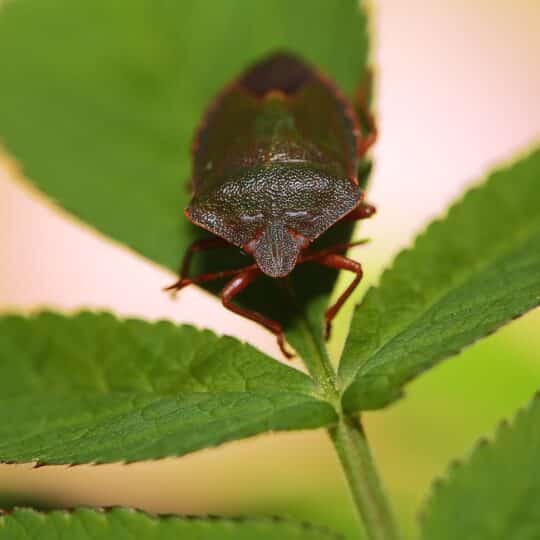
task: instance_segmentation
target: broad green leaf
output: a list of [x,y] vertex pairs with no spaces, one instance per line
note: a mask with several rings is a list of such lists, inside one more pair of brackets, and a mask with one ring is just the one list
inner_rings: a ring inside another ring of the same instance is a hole
[[[182,214],[189,198],[187,183],[191,173],[189,149],[194,130],[203,112],[221,87],[253,62],[274,50],[288,50],[296,52],[324,70],[347,93],[351,95],[364,70],[367,54],[366,20],[356,0],[264,0],[221,0],[217,2],[148,0],[14,0],[5,4],[0,13],[0,136],[10,153],[18,160],[26,177],[63,207],[104,234],[124,244],[146,257],[176,272],[186,247],[201,234]],[[312,328],[320,340],[321,310],[336,273],[303,271],[294,284],[297,310],[291,308],[289,296],[270,291],[276,285],[266,278],[245,295],[246,302],[273,316],[285,316],[283,322],[290,327],[301,325],[291,337],[301,352],[308,350],[305,322],[298,322],[292,314],[305,311],[305,304],[313,305]],[[223,251],[217,258],[222,268],[238,262],[224,258]]]
[[219,338],[210,332],[164,322],[152,324],[137,320],[120,321],[107,314],[82,313],[72,318],[50,313],[43,313],[31,318],[9,316],[0,318],[0,461],[51,464],[128,461],[177,456],[206,447],[268,431],[314,428],[332,423],[336,415],[329,405],[316,398],[316,388],[307,376],[273,360],[249,346],[227,337]]
[[422,539],[428,540],[537,540],[540,536],[540,469],[538,460],[540,453],[540,396],[537,396],[527,410],[520,412],[512,425],[504,424],[500,427],[493,443],[485,441],[476,448],[466,463],[453,465],[446,479],[435,485],[422,514]]
[[446,217],[431,224],[417,240],[413,248],[400,254],[391,269],[385,272],[378,287],[370,290],[361,304],[356,308],[340,369],[341,385],[348,388],[344,396],[345,409],[349,411],[379,408],[399,398],[404,384],[439,361],[451,355],[527,311],[540,304],[540,149],[511,166],[493,173],[485,184],[468,192],[463,199],[451,208]]
[[235,519],[215,518],[184,518],[176,516],[155,516],[125,508],[116,508],[108,510],[82,509],[71,511],[55,511],[44,513],[29,509],[18,509],[4,515],[0,512],[0,540],[56,540],[60,539],[79,540],[251,540],[255,538],[259,540],[336,540],[340,537],[323,529],[308,524],[276,519],[258,518]]

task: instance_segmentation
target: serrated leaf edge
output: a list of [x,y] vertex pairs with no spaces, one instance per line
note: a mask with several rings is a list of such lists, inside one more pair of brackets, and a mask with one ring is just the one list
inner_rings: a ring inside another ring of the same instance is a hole
[[434,478],[418,512],[418,518],[420,522],[424,519],[432,499],[441,491],[445,489],[450,483],[454,474],[458,473],[468,465],[473,457],[479,453],[493,448],[502,434],[511,431],[519,420],[536,406],[540,406],[540,388],[528,403],[518,409],[511,420],[505,419],[500,420],[490,436],[481,436],[465,456],[458,458],[452,459],[447,466],[445,472],[441,475]]
[[[305,392],[297,391],[298,395],[312,398],[331,407],[330,403],[321,397],[316,382],[307,374],[298,369],[279,362],[248,343],[240,340],[233,336],[219,335],[207,328],[200,328],[193,325],[185,324],[179,325],[168,319],[161,319],[150,321],[136,317],[122,317],[110,311],[97,309],[58,310],[36,308],[35,310],[25,311],[16,311],[0,312],[0,319],[12,317],[30,321],[41,316],[56,316],[68,319],[88,315],[109,317],[118,323],[141,322],[150,326],[164,325],[170,328],[190,328],[201,334],[206,333],[218,339],[233,342],[245,349],[253,349],[267,358],[304,375],[310,380],[313,386],[313,392]],[[36,469],[47,467],[75,468],[81,466],[99,467],[105,465],[117,465],[123,467],[143,462],[155,462],[167,459],[176,459],[196,452],[211,451],[225,444],[240,440],[246,440],[258,436],[271,434],[290,430],[269,430],[262,433],[239,439],[232,439],[219,442],[181,455],[175,454],[166,455],[140,460],[101,461],[62,463],[53,463],[39,460],[33,461],[26,461],[0,460],[0,464],[9,465],[30,465],[31,469]]]
[[[423,241],[430,231],[451,217],[454,212],[471,197],[488,184],[493,177],[511,170],[516,165],[540,152],[540,140],[538,144],[533,143],[526,149],[521,151],[512,157],[504,160],[484,174],[482,178],[470,185],[469,189],[456,198],[445,211],[430,222],[414,239],[410,246],[399,251],[393,259],[389,266],[384,269],[376,285],[371,286],[360,300],[354,307],[350,322],[352,326],[355,312],[361,308],[364,301],[371,292],[379,288],[385,276],[392,272],[398,259],[415,250],[419,242]],[[338,376],[340,382],[342,397],[359,376],[365,376],[369,371],[362,371],[371,358],[378,354],[389,342],[387,341],[371,352],[368,358],[345,378],[339,371]],[[471,343],[437,359],[431,365],[426,367],[422,372],[431,368],[434,364],[442,360],[456,355],[469,346],[497,331],[502,326],[508,323],[503,323]],[[455,287],[457,283],[463,283],[463,277],[456,277],[449,286],[440,293],[429,306],[431,307],[447,295],[451,291],[450,287]],[[408,329],[412,322],[416,321],[416,316],[405,324],[399,332],[391,337],[392,341]],[[536,305],[527,310],[513,316],[510,320],[515,320],[540,305],[540,297],[537,297]],[[403,383],[404,386],[420,374],[415,374]]]
[[259,524],[281,524],[296,528],[300,531],[309,531],[318,532],[336,540],[343,540],[344,536],[326,527],[301,520],[294,520],[278,516],[248,517],[250,516],[225,517],[214,515],[182,515],[170,513],[155,513],[131,507],[122,506],[100,507],[87,507],[83,506],[73,508],[48,510],[42,511],[27,507],[15,507],[10,510],[5,510],[0,508],[0,527],[4,518],[22,511],[26,512],[30,512],[37,516],[44,517],[51,514],[63,515],[71,517],[79,513],[88,511],[98,514],[106,515],[116,513],[124,513],[141,515],[152,521],[171,520],[198,522],[208,522],[227,523],[233,525],[237,525],[245,523]]
[[[291,363],[280,362],[260,349],[244,340],[228,334],[220,334],[208,328],[192,324],[179,324],[169,319],[163,318],[150,320],[135,316],[123,316],[110,310],[97,308],[95,309],[85,307],[72,309],[53,308],[45,306],[39,306],[29,309],[19,309],[9,306],[7,310],[0,309],[0,318],[14,317],[30,321],[36,319],[41,316],[57,316],[69,319],[75,319],[79,317],[87,315],[112,317],[116,323],[128,323],[132,322],[143,323],[151,327],[162,325],[176,329],[187,328],[195,330],[200,334],[208,334],[217,339],[235,343],[241,346],[243,350],[252,349],[256,351],[267,358],[295,371],[306,375],[312,382],[315,387],[316,383],[306,371]],[[320,398],[320,394],[315,392],[304,394],[312,397]]]

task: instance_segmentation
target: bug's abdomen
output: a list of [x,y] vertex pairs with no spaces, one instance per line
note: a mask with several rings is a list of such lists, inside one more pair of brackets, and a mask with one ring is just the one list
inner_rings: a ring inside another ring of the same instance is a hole
[[228,177],[240,169],[263,166],[270,167],[278,163],[306,163],[327,169],[330,174],[356,179],[358,128],[353,110],[333,85],[301,60],[287,54],[279,53],[255,65],[222,92],[207,112],[196,134],[193,146],[194,172],[192,183],[194,193],[210,190],[227,181]]
[[306,85],[315,80],[316,76],[314,71],[305,64],[292,56],[284,53],[278,53],[260,62],[247,71],[238,81],[238,85],[250,93],[260,98],[265,96],[268,92],[275,91],[279,91],[286,95],[291,96],[297,92]]

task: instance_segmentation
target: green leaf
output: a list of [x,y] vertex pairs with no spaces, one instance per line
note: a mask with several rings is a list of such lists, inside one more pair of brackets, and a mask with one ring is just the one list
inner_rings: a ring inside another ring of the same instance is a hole
[[422,515],[422,539],[427,540],[537,540],[540,536],[540,469],[538,462],[540,451],[540,394],[533,401],[528,409],[519,413],[512,426],[501,424],[493,443],[484,442],[476,448],[465,465],[457,464],[449,471],[448,478],[436,484]]
[[277,519],[255,518],[238,519],[206,518],[184,518],[176,516],[153,516],[142,512],[124,508],[115,508],[106,511],[81,508],[73,511],[55,511],[44,513],[29,509],[18,509],[4,515],[0,514],[0,540],[55,540],[62,538],[73,540],[251,540],[255,538],[263,540],[337,540],[340,536],[307,524]]
[[[321,68],[350,95],[363,72],[367,56],[366,19],[356,0],[340,0],[339,7],[333,0],[273,0],[223,0],[218,2],[147,0],[13,0],[1,8],[0,21],[0,135],[9,152],[20,161],[25,176],[60,205],[106,235],[126,245],[151,260],[176,271],[187,246],[201,234],[182,214],[189,198],[187,183],[191,173],[190,142],[203,112],[223,85],[265,54],[280,49],[294,51]],[[319,339],[322,327],[321,313],[336,272],[303,272],[295,282],[297,310],[292,309],[287,295],[269,293],[273,281],[265,278],[246,295],[246,303],[281,320],[287,326],[301,325],[292,337],[300,352],[311,351],[305,322],[294,321],[293,312],[305,313],[305,305],[314,305],[313,328]],[[228,262],[221,253],[217,262],[226,267]]]
[[107,314],[82,313],[72,318],[50,313],[44,313],[32,318],[9,316],[0,318],[0,461],[48,464],[129,461],[177,456],[206,447],[268,431],[315,428],[335,422],[335,413],[329,405],[316,398],[317,389],[307,376],[275,361],[249,346],[227,337],[218,338],[210,332],[164,322],[152,324],[137,320],[120,321]]
[[346,411],[381,408],[401,396],[403,385],[423,371],[534,307],[540,303],[540,149],[513,165],[493,173],[485,184],[469,191],[461,201],[452,207],[444,219],[434,222],[417,240],[413,248],[400,254],[391,269],[383,274],[379,287],[370,290],[361,304],[356,308],[340,369],[342,387],[347,388],[344,399]]

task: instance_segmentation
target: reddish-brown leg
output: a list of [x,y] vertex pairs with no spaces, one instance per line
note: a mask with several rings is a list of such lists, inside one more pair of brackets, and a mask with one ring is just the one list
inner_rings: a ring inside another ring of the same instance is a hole
[[352,282],[332,306],[327,309],[325,313],[325,336],[327,340],[330,335],[332,321],[343,305],[360,282],[363,275],[362,267],[359,263],[341,255],[335,254],[323,254],[320,258],[316,256],[313,260],[323,265],[334,269],[341,270],[341,269],[350,271],[356,274]]
[[378,134],[374,116],[370,111],[369,102],[369,98],[372,80],[372,75],[370,71],[368,71],[364,81],[358,88],[356,97],[357,111],[359,115],[362,126],[367,133],[366,133],[359,139],[357,151],[359,157],[362,157],[367,151],[376,141]]
[[194,253],[220,248],[231,247],[231,244],[227,242],[223,239],[218,237],[214,237],[193,242],[188,248],[185,253],[183,259],[179,272],[179,280],[172,285],[165,288],[164,291],[178,291],[184,287],[192,283],[197,283],[230,276],[232,272],[237,273],[242,270],[226,271],[225,275],[218,275],[222,272],[205,274],[193,279],[186,277],[188,276],[190,264]]
[[163,289],[166,291],[178,291],[188,285],[202,283],[216,280],[240,274],[240,273],[257,269],[256,263],[245,267],[198,275],[191,278],[181,278],[175,283]]
[[194,253],[221,248],[231,247],[230,243],[223,239],[218,237],[212,237],[193,242],[185,252],[179,273],[181,279],[188,276],[190,264]]
[[343,252],[352,247],[363,245],[369,242],[369,239],[360,239],[362,240],[353,241],[345,243],[336,244],[332,245],[327,248],[315,252],[311,252],[307,251],[300,255],[297,264],[301,264],[307,262],[317,262],[324,256],[341,252]]
[[240,293],[254,281],[261,272],[256,266],[255,268],[244,271],[235,277],[225,286],[220,295],[223,305],[228,309],[265,327],[269,330],[276,336],[278,344],[282,353],[289,359],[294,356],[285,348],[284,336],[282,328],[278,322],[268,318],[257,312],[243,308],[232,303],[232,299]]
[[345,222],[354,221],[370,218],[372,216],[376,213],[376,208],[370,204],[362,202],[354,209],[343,217],[341,221]]
[[375,125],[373,117],[370,112],[366,114],[369,114],[368,119],[370,123],[369,127],[370,131],[358,141],[357,150],[358,156],[362,157],[376,141],[378,136],[377,129]]

